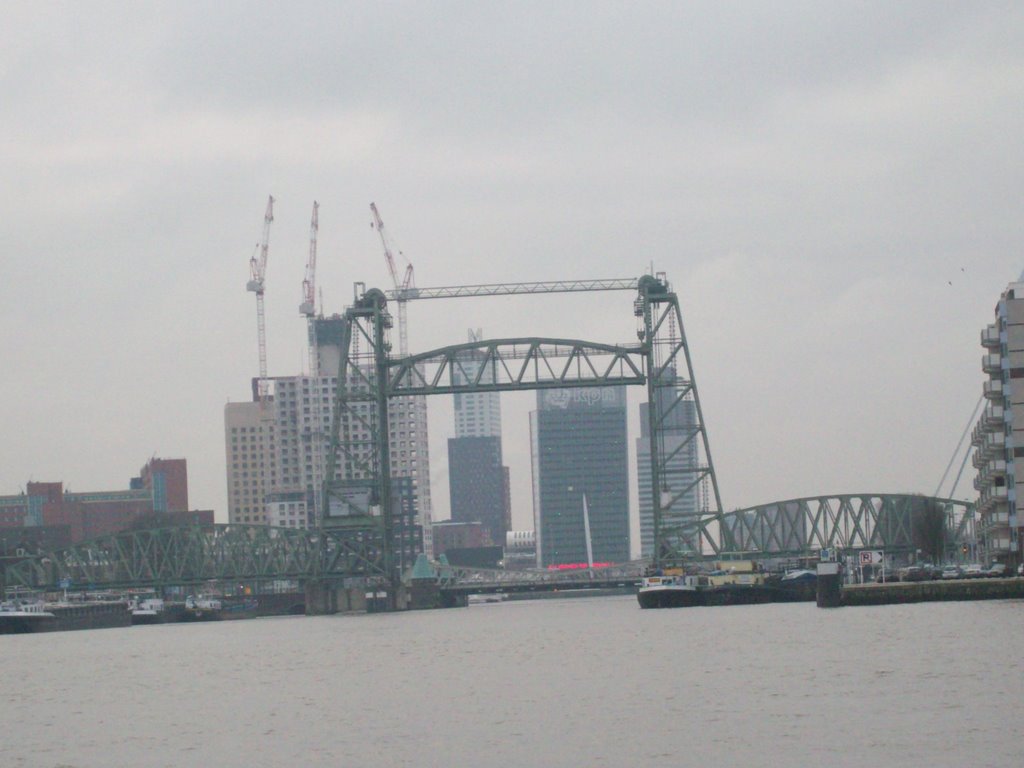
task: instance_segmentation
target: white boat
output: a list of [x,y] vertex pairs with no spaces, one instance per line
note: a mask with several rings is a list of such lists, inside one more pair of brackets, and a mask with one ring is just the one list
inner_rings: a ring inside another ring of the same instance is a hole
[[129,608],[131,615],[131,624],[136,625],[162,623],[166,620],[165,605],[162,599],[155,597],[150,597],[141,599],[135,599],[130,602]]
[[508,596],[504,593],[495,593],[493,594],[476,594],[468,596],[467,603],[470,605],[498,603],[505,601]]
[[185,610],[182,616],[183,620],[197,620],[201,621],[221,619],[222,602],[218,599],[202,595],[194,596],[191,595],[186,598],[185,605]]
[[56,615],[46,609],[45,604],[39,600],[17,599],[0,603],[0,634],[32,633],[44,630],[56,621]]

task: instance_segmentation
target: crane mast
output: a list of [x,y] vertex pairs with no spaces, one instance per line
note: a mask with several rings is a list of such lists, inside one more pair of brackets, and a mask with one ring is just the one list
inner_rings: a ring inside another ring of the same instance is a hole
[[374,221],[372,225],[377,231],[382,244],[388,269],[394,286],[394,297],[398,304],[399,346],[400,355],[404,357],[408,355],[407,316],[407,300],[414,287],[414,272],[412,263],[408,263],[401,279],[399,277],[395,261],[389,241],[385,232],[384,223],[381,218],[375,203],[371,202],[370,206]]
[[315,316],[316,288],[315,281],[317,250],[318,224],[318,203],[314,200],[310,228],[310,237],[309,254],[306,269],[305,278],[302,285],[303,299],[299,307],[300,314],[304,315],[307,319],[310,362],[309,373],[314,377],[318,375],[318,360],[315,330]]
[[247,285],[247,290],[256,293],[259,361],[258,395],[261,408],[265,408],[268,394],[264,300],[265,278],[268,254],[270,226],[273,220],[273,206],[274,200],[273,196],[268,197],[261,240],[258,246],[258,252],[253,255],[250,260],[250,279]]

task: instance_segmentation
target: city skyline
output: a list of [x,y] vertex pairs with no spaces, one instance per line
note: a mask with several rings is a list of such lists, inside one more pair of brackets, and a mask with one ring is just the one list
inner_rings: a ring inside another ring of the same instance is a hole
[[[911,2],[808,9],[804,6],[716,7],[654,5],[645,14],[609,5],[586,15],[527,5],[514,21],[495,8],[432,11],[398,3],[386,13],[316,4],[308,14],[201,8],[197,6],[120,7],[117,14],[69,7],[52,16],[27,5],[12,5],[0,36],[7,138],[0,148],[5,245],[0,296],[0,420],[8,436],[0,445],[0,493],[14,493],[28,480],[62,480],[71,488],[116,487],[124,466],[152,453],[188,457],[192,504],[227,518],[222,424],[225,401],[245,401],[258,366],[255,306],[245,284],[268,193],[277,197],[269,247],[266,299],[269,375],[293,375],[306,365],[306,319],[298,314],[313,199],[321,202],[319,282],[325,315],[344,310],[356,281],[385,288],[391,285],[368,206],[377,201],[396,245],[415,265],[418,285],[639,276],[654,262],[679,294],[725,509],[824,492],[933,491],[977,400],[982,374],[976,331],[991,319],[995,295],[1024,268],[1018,201],[1024,197],[1024,156],[1020,147],[1024,9],[987,3],[943,6]],[[535,334],[623,342],[635,339],[629,296],[410,302],[411,349],[432,349],[463,339],[467,316],[492,337]],[[522,397],[505,397],[504,458],[513,474],[514,527],[529,504],[519,483],[528,449]],[[438,501],[447,497],[444,452],[451,406],[431,402],[431,477]]]

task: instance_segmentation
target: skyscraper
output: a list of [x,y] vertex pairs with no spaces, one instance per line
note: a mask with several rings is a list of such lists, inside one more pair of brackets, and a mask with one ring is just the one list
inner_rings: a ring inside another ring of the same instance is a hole
[[[662,477],[662,492],[673,494],[684,494],[674,508],[679,513],[696,515],[698,511],[698,502],[700,486],[697,482],[697,457],[696,410],[693,400],[683,400],[675,409],[662,408],[662,412],[669,411],[674,423],[664,425],[661,431],[663,443],[661,454],[668,457],[666,477]],[[649,404],[644,402],[639,408],[641,435],[636,441],[639,517],[641,546],[640,553],[643,557],[651,556],[654,548],[654,518],[651,482],[651,447],[650,443]]]
[[[449,478],[451,519],[456,522],[482,522],[490,536],[492,544],[502,546],[510,523],[508,471],[503,465],[501,438],[500,394],[493,392],[481,393],[458,393],[454,395],[455,438],[448,439]],[[463,383],[466,377],[475,377],[479,371],[479,363],[470,359],[462,364],[462,371],[455,374],[456,382]],[[470,331],[469,338],[471,342],[483,339],[480,331]],[[483,381],[490,381],[488,372],[484,372]]]
[[585,563],[589,560],[583,504],[586,497],[593,562],[623,562],[629,559],[629,523],[628,464],[625,390],[621,387],[540,390],[537,395],[537,410],[531,413],[531,454],[533,473],[534,510],[538,563],[541,567]]

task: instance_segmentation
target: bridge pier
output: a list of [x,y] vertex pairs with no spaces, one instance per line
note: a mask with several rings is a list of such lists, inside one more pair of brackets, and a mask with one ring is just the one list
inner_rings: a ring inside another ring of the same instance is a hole
[[839,607],[841,603],[841,568],[839,562],[820,562],[817,567],[816,603],[819,608],[828,608]]
[[322,580],[309,580],[304,584],[305,595],[306,615],[325,615],[338,613],[338,591],[336,585]]
[[324,580],[308,580],[305,585],[305,594],[306,616],[335,614],[341,612],[365,612],[367,608],[366,591],[365,586],[347,587],[334,581]]

